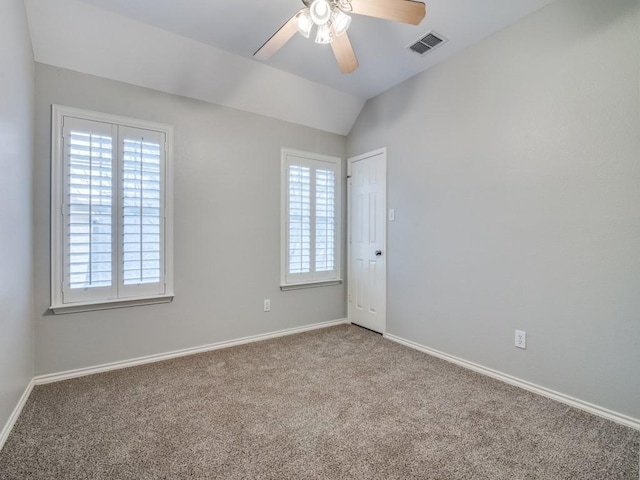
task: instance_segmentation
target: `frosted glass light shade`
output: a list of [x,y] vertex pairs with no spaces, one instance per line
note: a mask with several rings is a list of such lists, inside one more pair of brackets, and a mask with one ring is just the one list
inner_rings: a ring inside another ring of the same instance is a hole
[[336,35],[341,35],[345,33],[349,27],[351,23],[351,17],[340,10],[336,8],[332,14],[331,21],[335,31]]
[[331,8],[327,0],[314,0],[309,8],[310,12],[310,16],[313,22],[318,26],[322,25],[326,25],[329,21],[332,13]]
[[332,36],[331,31],[328,25],[324,24],[325,25],[318,25],[316,38],[315,43],[323,44],[327,44],[332,42],[333,40]]
[[302,35],[306,38],[310,37],[311,30],[314,24],[312,20],[308,8],[299,13],[296,17],[296,25],[299,32]]

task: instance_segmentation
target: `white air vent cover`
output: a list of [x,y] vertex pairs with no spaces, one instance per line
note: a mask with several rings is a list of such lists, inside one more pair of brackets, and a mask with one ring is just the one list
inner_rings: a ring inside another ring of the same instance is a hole
[[417,53],[423,55],[446,42],[446,39],[441,35],[431,31],[426,34],[415,42],[408,46],[408,48]]

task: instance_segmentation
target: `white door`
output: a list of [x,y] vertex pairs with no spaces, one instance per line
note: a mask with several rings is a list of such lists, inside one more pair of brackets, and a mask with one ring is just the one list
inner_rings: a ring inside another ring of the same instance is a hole
[[348,309],[349,320],[353,323],[381,333],[385,333],[386,321],[386,148],[348,159],[349,217],[349,234]]

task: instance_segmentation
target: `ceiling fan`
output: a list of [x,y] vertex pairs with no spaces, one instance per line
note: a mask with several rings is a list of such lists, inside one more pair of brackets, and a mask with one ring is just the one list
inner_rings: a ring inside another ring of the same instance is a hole
[[313,27],[316,26],[315,43],[330,43],[339,67],[342,73],[351,73],[357,69],[359,64],[346,31],[351,23],[351,18],[347,13],[352,13],[411,24],[418,25],[425,16],[425,4],[419,1],[407,0],[302,0],[304,7],[295,14],[264,44],[254,53],[254,57],[261,60],[267,60],[298,32],[309,39]]

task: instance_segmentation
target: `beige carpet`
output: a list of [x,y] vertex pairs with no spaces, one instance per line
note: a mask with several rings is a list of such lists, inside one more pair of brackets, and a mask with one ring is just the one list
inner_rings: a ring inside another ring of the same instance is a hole
[[638,479],[640,433],[469,371],[385,340],[378,335],[353,326],[341,326],[268,341],[36,387],[0,456],[0,479],[314,479],[573,479]]

